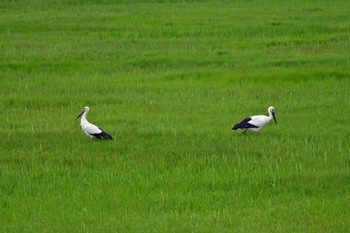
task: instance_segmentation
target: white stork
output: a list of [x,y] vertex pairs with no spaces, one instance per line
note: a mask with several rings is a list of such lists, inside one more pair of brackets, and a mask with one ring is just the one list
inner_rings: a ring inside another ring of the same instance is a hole
[[92,139],[93,138],[95,138],[107,140],[111,140],[113,139],[112,136],[107,133],[100,128],[93,124],[87,121],[86,116],[90,109],[88,108],[90,107],[85,106],[82,111],[78,116],[77,119],[80,117],[81,117],[81,126],[83,131],[86,135]]
[[274,107],[270,106],[268,109],[269,116],[261,115],[252,116],[245,119],[240,122],[234,126],[233,127],[232,129],[235,130],[240,129],[244,130],[243,134],[244,133],[248,130],[252,131],[257,132],[263,127],[267,124],[273,119],[277,125],[277,120],[276,120]]

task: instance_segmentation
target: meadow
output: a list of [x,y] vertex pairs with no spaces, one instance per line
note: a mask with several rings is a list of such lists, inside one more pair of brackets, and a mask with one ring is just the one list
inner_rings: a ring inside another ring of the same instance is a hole
[[[271,0],[229,1],[179,0],[169,1],[47,0],[2,0],[0,7],[0,232],[245,232],[350,232],[350,56],[350,2],[343,0],[333,1]],[[270,105],[275,107],[278,124],[270,123],[258,133],[231,131],[232,126],[249,115],[266,114]],[[90,140],[82,133],[77,116],[85,105],[90,107],[88,120],[98,125],[114,137],[113,141]]]

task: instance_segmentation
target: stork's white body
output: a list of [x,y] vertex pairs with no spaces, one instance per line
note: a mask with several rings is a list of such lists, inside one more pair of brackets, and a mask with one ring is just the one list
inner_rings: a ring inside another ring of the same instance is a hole
[[269,116],[261,115],[257,115],[249,117],[243,120],[237,124],[231,129],[235,130],[240,129],[244,130],[244,134],[248,129],[250,131],[257,132],[259,131],[273,119],[274,119],[277,125],[277,121],[275,117],[274,109],[272,106],[268,108],[268,110]]
[[95,138],[94,134],[98,134],[102,133],[102,130],[100,129],[95,125],[87,121],[86,117],[87,113],[88,112],[84,112],[81,118],[81,122],[80,124],[83,131],[86,135],[87,136],[91,138]]
[[89,107],[85,106],[83,110],[78,117],[78,119],[81,115],[81,120],[80,124],[83,131],[86,135],[87,136],[92,139],[93,138],[103,139],[107,140],[111,140],[113,139],[112,136],[107,133],[100,128],[93,124],[87,121],[86,117],[88,112],[89,112]]
[[258,132],[261,128],[268,124],[272,119],[272,116],[258,115],[254,116],[249,117],[252,119],[248,122],[248,123],[257,127],[258,128],[249,128],[250,131]]

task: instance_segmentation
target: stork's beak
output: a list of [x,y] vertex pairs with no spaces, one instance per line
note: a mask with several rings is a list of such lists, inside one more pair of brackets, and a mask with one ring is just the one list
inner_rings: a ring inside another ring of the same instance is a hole
[[79,119],[81,117],[84,112],[84,110],[78,115],[77,119]]
[[277,121],[275,116],[275,112],[272,112],[272,115],[275,122],[277,125]]

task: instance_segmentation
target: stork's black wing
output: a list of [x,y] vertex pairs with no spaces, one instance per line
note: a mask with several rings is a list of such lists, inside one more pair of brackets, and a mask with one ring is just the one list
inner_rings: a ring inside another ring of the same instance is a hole
[[100,133],[96,134],[90,134],[92,135],[99,139],[104,140],[111,140],[114,138],[109,134],[105,132],[105,131],[100,128],[98,128],[102,131]]
[[257,128],[258,128],[258,127],[249,123],[247,123],[251,120],[250,116],[249,118],[247,118],[243,120],[237,124],[231,129],[233,130],[242,129]]

